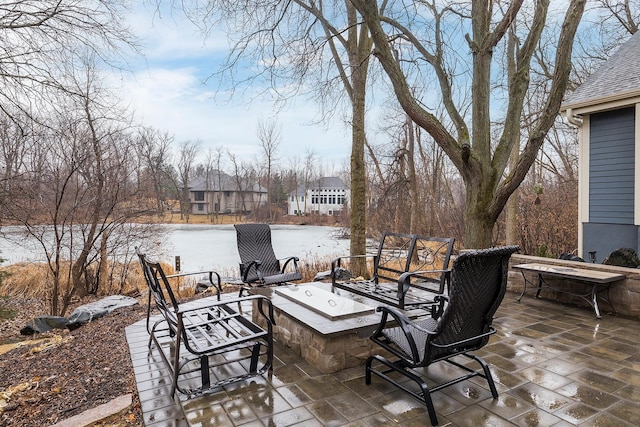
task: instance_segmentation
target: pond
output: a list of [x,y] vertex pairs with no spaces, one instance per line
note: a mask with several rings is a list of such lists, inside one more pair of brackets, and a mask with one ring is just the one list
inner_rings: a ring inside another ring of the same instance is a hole
[[[236,234],[233,225],[169,225],[170,230],[167,247],[167,261],[173,262],[175,256],[181,256],[182,271],[189,271],[212,268],[217,269],[231,268],[236,269],[240,261],[236,244]],[[340,255],[347,255],[349,251],[349,240],[334,237],[342,230],[340,228],[319,226],[279,225],[271,225],[272,235],[272,242],[275,254],[279,258],[294,256],[304,259],[324,258]]]
[[[237,250],[235,228],[231,225],[177,224],[166,224],[167,235],[160,251],[164,254],[161,259],[173,265],[175,256],[181,256],[181,271],[189,271],[211,269],[221,270],[236,269],[240,261]],[[272,241],[275,253],[278,258],[297,256],[301,259],[329,258],[340,255],[347,255],[349,251],[349,240],[337,238],[342,229],[337,227],[288,225],[271,225],[272,233]],[[10,236],[11,240],[0,238],[0,257],[4,259],[4,266],[13,263],[31,261],[44,261],[42,251],[24,235],[24,230],[19,227],[3,227],[2,232]]]

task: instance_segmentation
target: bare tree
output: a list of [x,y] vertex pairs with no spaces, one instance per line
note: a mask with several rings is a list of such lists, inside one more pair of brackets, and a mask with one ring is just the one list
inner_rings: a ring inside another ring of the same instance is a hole
[[[633,2],[629,0],[596,0],[597,7],[604,11],[601,28],[603,32],[610,34],[609,31],[622,31],[631,34],[635,34],[638,30],[638,24],[640,21],[640,6],[637,1]],[[616,39],[610,39],[609,42],[616,42]]]
[[205,172],[206,188],[208,194],[212,194],[212,198],[209,202],[212,207],[209,212],[210,218],[212,223],[218,221],[221,205],[223,190],[222,188],[223,184],[222,179],[223,175],[221,162],[222,162],[223,149],[220,145],[215,148],[209,148],[207,152],[205,165],[206,173]]
[[278,159],[277,152],[281,142],[281,129],[275,120],[267,121],[260,120],[257,129],[257,135],[260,142],[266,174],[265,180],[267,192],[267,208],[269,212],[269,220],[273,222],[275,213],[272,207],[271,201],[272,199],[272,173]]
[[178,167],[180,178],[180,192],[181,196],[180,201],[180,205],[181,219],[185,219],[189,222],[190,211],[191,209],[189,197],[189,188],[190,178],[195,159],[199,151],[199,142],[195,141],[185,141],[180,144],[179,153]]
[[[276,94],[283,103],[295,94],[301,91],[314,95],[322,107],[322,120],[332,116],[343,101],[352,133],[351,150],[351,229],[350,250],[352,254],[361,254],[366,252],[366,203],[365,126],[366,98],[372,42],[367,29],[358,19],[356,11],[350,1],[326,3],[304,0],[265,2],[261,0],[245,0],[241,2],[225,0],[217,0],[198,6],[180,4],[194,22],[199,23],[206,34],[210,33],[210,27],[221,22],[228,26],[233,47],[227,62],[220,73],[225,82],[230,82],[236,90],[241,84],[254,82],[265,73],[269,76],[270,94]],[[245,78],[247,74],[235,72],[244,64],[241,58],[259,58],[258,63],[264,68],[254,75]],[[365,265],[356,265],[354,269],[361,268]],[[236,79],[241,74],[244,80]],[[304,84],[310,81],[314,82],[310,85]]]
[[[65,90],[65,66],[89,54],[99,58],[105,63],[116,65],[118,54],[124,46],[136,49],[134,39],[124,24],[127,2],[118,0],[96,0],[79,2],[75,0],[18,0],[4,3],[0,8],[0,31],[2,35],[0,46],[0,80],[2,87],[0,94],[0,108],[7,115],[23,124],[26,117],[36,118],[32,110],[42,107],[41,102],[54,91]],[[17,110],[27,114],[14,114]]]
[[[558,113],[569,79],[573,41],[585,7],[585,0],[572,0],[566,5],[563,25],[558,33],[552,77],[548,82],[549,95],[542,110],[537,113],[535,129],[527,137],[517,164],[513,169],[506,169],[513,146],[520,144],[520,124],[524,100],[528,91],[532,57],[549,19],[549,0],[537,1],[533,9],[523,8],[523,0],[509,2],[504,9],[499,8],[500,2],[488,1],[474,1],[469,4],[448,4],[440,10],[436,1],[423,3],[423,9],[408,8],[402,1],[385,3],[383,8],[375,1],[352,0],[368,26],[375,44],[375,55],[382,65],[392,84],[399,103],[412,120],[432,136],[445,152],[464,180],[466,191],[466,203],[464,244],[468,247],[487,247],[493,243],[493,228],[509,197],[524,179]],[[511,76],[502,111],[502,131],[496,140],[492,138],[491,102],[496,79],[493,55],[509,29],[518,19],[529,21],[526,32],[519,25],[520,42],[514,53],[517,73]],[[440,95],[437,101],[443,103],[447,114],[446,121],[433,115],[413,89],[417,84],[410,84],[410,77],[428,72],[436,78]],[[469,51],[463,78],[455,80],[455,76],[463,73],[454,66],[464,60],[463,53],[445,42],[456,37],[446,31],[464,32]],[[402,41],[402,46],[414,60],[400,63],[394,54],[395,40]],[[455,94],[464,92],[468,88],[469,98],[457,99]],[[403,67],[422,65],[429,67],[410,71]],[[470,114],[470,128],[465,117],[468,104]],[[432,25],[415,25],[428,20]]]
[[73,294],[82,296],[88,293],[96,293],[107,278],[108,240],[118,227],[138,213],[131,202],[136,188],[131,179],[135,173],[134,152],[131,139],[126,131],[130,123],[122,120],[128,116],[114,106],[119,102],[112,99],[100,84],[94,62],[88,62],[68,76],[67,86],[75,95],[69,96],[67,91],[60,93],[53,106],[45,111],[48,125],[33,133],[33,150],[11,178],[14,186],[9,199],[2,199],[2,212],[4,216],[24,226],[26,232],[37,241],[46,257],[50,275],[48,282],[48,298],[51,314],[64,314]]
[[228,155],[233,169],[233,179],[234,177],[237,193],[235,196],[236,198],[234,202],[234,210],[238,215],[238,212],[245,213],[247,212],[246,195],[248,188],[248,169],[247,165],[240,161],[236,155],[228,151]]
[[140,184],[148,179],[151,182],[153,194],[155,199],[157,212],[161,214],[164,213],[165,203],[168,196],[167,181],[170,181],[172,173],[170,152],[173,141],[173,137],[166,132],[162,132],[156,129],[150,128],[143,128],[139,130],[135,141],[141,166],[138,171],[138,183]]

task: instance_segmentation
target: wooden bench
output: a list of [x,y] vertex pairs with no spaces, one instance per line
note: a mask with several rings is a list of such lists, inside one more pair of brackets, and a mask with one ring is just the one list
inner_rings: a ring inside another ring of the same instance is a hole
[[[606,272],[594,270],[565,266],[551,265],[539,263],[516,264],[511,268],[521,271],[524,283],[522,292],[518,299],[519,302],[526,292],[526,288],[529,283],[536,286],[536,298],[538,298],[542,289],[547,288],[581,298],[589,304],[594,310],[597,318],[601,318],[598,302],[598,295],[603,292],[606,292],[606,297],[600,297],[607,302],[615,314],[615,309],[609,299],[609,289],[612,283],[626,278],[623,274]],[[545,277],[549,278],[564,279],[568,279],[587,284],[587,291],[581,293],[574,287],[569,286],[561,288],[549,284]],[[537,285],[528,279],[525,273],[535,273],[537,277]]]
[[[455,238],[440,238],[388,232],[384,232],[375,255],[363,255],[338,257],[332,261],[330,275],[333,286],[401,309],[421,307],[433,307],[435,295],[444,294],[449,278],[449,263]],[[372,259],[371,279],[358,279],[340,280],[342,269],[349,268],[347,264],[357,258]]]
[[[188,397],[199,396],[216,390],[225,385],[260,375],[272,369],[273,357],[273,308],[271,302],[263,296],[252,296],[220,300],[220,295],[179,304],[168,281],[171,276],[165,275],[160,264],[148,260],[146,256],[137,251],[150,294],[147,318],[147,328],[149,335],[149,353],[155,345],[172,377],[171,396],[175,395],[176,389]],[[238,309],[244,303],[250,303],[257,307],[257,316],[262,316],[265,327],[260,327]],[[155,302],[155,307],[160,313],[159,319],[151,325],[151,297]],[[220,277],[216,275],[219,289]],[[191,274],[184,273],[179,276]]]

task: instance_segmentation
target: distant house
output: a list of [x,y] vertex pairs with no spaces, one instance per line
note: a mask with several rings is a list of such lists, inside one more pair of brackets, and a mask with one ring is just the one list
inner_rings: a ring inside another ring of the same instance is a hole
[[201,177],[194,179],[188,187],[191,213],[204,215],[218,213],[224,214],[252,212],[268,201],[267,190],[255,182],[250,182],[245,178],[237,179],[222,172],[214,171],[209,178]]
[[336,177],[325,177],[306,185],[302,185],[297,188],[296,191],[289,194],[288,203],[288,215],[304,215],[308,214],[335,215],[345,209],[348,201],[348,190],[342,180]]
[[637,32],[576,90],[567,96],[561,108],[563,113],[578,129],[580,147],[579,158],[579,204],[578,215],[579,233],[578,252],[581,257],[589,260],[589,252],[595,252],[599,263],[615,249],[626,247],[638,250],[640,238],[640,43],[640,32]]

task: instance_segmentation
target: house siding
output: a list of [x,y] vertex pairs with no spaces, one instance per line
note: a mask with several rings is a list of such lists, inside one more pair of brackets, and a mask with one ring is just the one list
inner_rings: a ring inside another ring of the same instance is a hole
[[635,108],[626,108],[624,109],[590,115],[589,194],[589,223],[624,224],[634,224],[635,158]]
[[336,215],[344,210],[348,202],[348,190],[341,179],[334,177],[325,177],[309,184],[306,188],[303,184],[297,188],[295,192],[289,195],[288,212],[289,215],[303,215],[307,214]]

